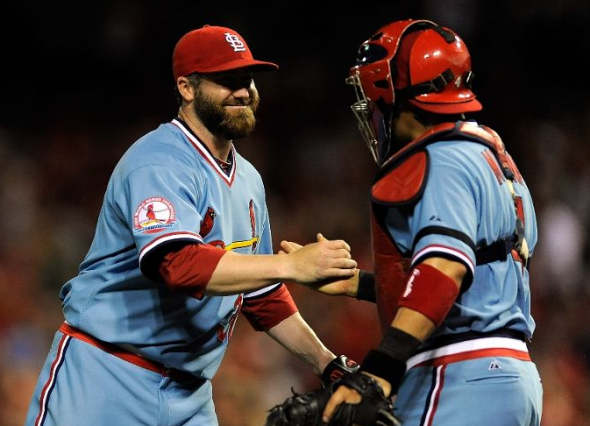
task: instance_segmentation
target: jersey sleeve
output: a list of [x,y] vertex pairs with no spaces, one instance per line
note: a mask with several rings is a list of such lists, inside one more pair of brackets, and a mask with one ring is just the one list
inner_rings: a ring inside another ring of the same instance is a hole
[[202,238],[199,234],[199,228],[202,218],[197,207],[197,197],[201,192],[195,178],[189,176],[180,169],[172,165],[160,164],[152,164],[147,166],[140,167],[129,173],[121,184],[124,196],[117,203],[127,224],[132,231],[134,240],[139,254],[139,261],[142,272],[151,269],[149,264],[156,253],[161,257],[168,252],[179,248],[186,244],[203,243]]
[[452,158],[433,155],[429,172],[428,180],[421,198],[415,207],[414,211],[409,220],[411,241],[407,241],[408,251],[412,253],[412,265],[415,265],[430,257],[442,257],[463,263],[468,269],[469,280],[473,277],[475,266],[475,240],[477,235],[478,217],[475,183],[466,168]]

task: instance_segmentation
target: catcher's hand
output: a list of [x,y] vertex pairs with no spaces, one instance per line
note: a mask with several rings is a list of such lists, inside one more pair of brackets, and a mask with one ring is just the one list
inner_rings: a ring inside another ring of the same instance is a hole
[[293,396],[289,397],[281,404],[277,405],[270,410],[266,420],[265,426],[318,426],[323,425],[322,420],[322,414],[325,406],[332,393],[329,387],[323,388],[304,394],[298,394],[293,391]]
[[391,400],[384,397],[383,393],[375,380],[364,374],[356,372],[347,374],[330,386],[304,394],[294,393],[281,404],[274,407],[270,410],[266,420],[265,426],[323,426],[322,415],[325,406],[332,394],[334,389],[341,385],[345,385],[358,391],[362,397],[360,404],[343,404],[338,407],[327,426],[400,426],[399,421],[392,415],[393,409]]

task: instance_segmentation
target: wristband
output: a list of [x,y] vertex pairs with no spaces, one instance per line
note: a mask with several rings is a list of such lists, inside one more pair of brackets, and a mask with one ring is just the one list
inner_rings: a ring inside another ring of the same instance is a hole
[[361,365],[360,371],[372,374],[385,380],[391,384],[391,395],[396,394],[406,369],[406,362],[393,358],[386,354],[378,350],[370,350]]
[[429,318],[438,328],[449,312],[459,293],[459,289],[454,280],[434,267],[423,263],[413,268],[406,283],[406,288],[398,303],[398,307],[406,307],[416,311]]
[[373,273],[363,270],[359,270],[359,279],[356,298],[359,300],[361,300],[375,303],[376,301],[375,278]]
[[406,369],[406,362],[416,351],[422,342],[413,336],[397,328],[390,327],[383,338],[377,350],[371,350],[361,364],[360,370],[369,373],[386,380],[392,385],[392,394],[396,394]]

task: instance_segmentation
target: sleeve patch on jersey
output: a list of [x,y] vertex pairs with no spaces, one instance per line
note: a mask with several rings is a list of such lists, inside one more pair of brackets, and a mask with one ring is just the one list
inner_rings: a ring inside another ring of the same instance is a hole
[[141,202],[135,211],[133,219],[135,231],[148,234],[157,233],[175,226],[176,220],[175,208],[170,201],[162,197],[151,197]]
[[420,193],[426,181],[427,175],[428,158],[426,151],[419,151],[411,156],[386,174],[374,184],[371,191],[373,199],[377,202],[392,204],[405,204],[416,200]]

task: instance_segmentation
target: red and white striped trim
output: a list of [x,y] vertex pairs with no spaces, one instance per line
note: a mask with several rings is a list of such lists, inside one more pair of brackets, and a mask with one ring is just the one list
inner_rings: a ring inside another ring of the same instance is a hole
[[255,291],[249,292],[244,294],[244,299],[256,297],[262,294],[268,293],[269,292],[282,284],[282,283],[278,282],[280,283],[273,284]]
[[201,243],[203,242],[202,238],[199,234],[187,232],[177,232],[175,233],[170,233],[157,238],[151,241],[151,242],[144,246],[139,255],[139,262],[141,262],[142,258],[150,251],[161,244],[174,240],[182,239],[186,240],[187,239],[194,240],[197,242]]
[[58,345],[56,356],[51,366],[49,377],[41,392],[39,404],[40,404],[39,412],[34,424],[36,426],[42,425],[45,419],[47,412],[48,399],[53,389],[58,371],[63,361],[65,350],[71,338],[69,335],[64,335],[61,339]]
[[234,180],[236,172],[236,160],[235,149],[233,145],[231,146],[233,161],[230,172],[226,174],[220,166],[217,160],[213,157],[208,149],[204,146],[202,142],[198,139],[176,119],[172,119],[171,123],[177,126],[184,134],[201,155],[213,168],[222,179],[230,186],[231,186]]
[[411,264],[414,265],[418,259],[419,259],[430,253],[443,253],[457,258],[463,261],[467,265],[468,265],[473,275],[475,268],[475,264],[469,256],[463,252],[452,247],[445,246],[441,245],[430,245],[413,254],[415,255],[412,258]]
[[452,344],[420,353],[410,358],[407,362],[407,370],[416,366],[435,366],[444,365],[455,362],[478,358],[494,356],[510,357],[528,361],[531,360],[526,343],[520,340],[504,337],[486,337]]
[[433,387],[428,399],[426,412],[424,417],[424,421],[420,425],[427,426],[432,426],[435,413],[436,413],[440,400],[440,396],[442,392],[444,385],[444,373],[447,365],[442,365],[436,367],[434,372],[435,376]]

